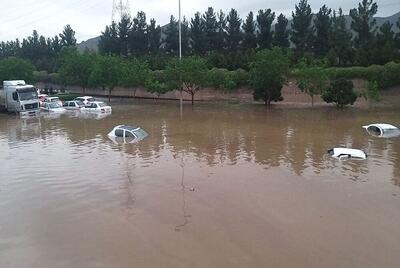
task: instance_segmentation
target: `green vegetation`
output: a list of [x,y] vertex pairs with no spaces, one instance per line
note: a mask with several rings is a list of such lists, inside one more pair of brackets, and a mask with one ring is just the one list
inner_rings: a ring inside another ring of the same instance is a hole
[[323,100],[327,102],[328,103],[335,103],[338,108],[344,108],[344,106],[349,105],[353,105],[356,100],[357,100],[358,96],[358,95],[354,90],[353,82],[345,79],[338,79],[332,81],[330,86],[326,89],[322,95]]
[[116,86],[137,88],[142,87],[158,96],[172,90],[188,91],[194,101],[195,94],[204,87],[228,92],[241,87],[251,87],[255,100],[262,100],[268,105],[273,101],[282,100],[281,89],[288,77],[295,78],[300,89],[311,97],[312,104],[316,95],[332,96],[336,80],[360,78],[371,82],[364,96],[370,100],[379,101],[379,90],[400,84],[400,33],[395,33],[396,27],[400,29],[400,20],[394,24],[388,22],[377,28],[374,17],[379,6],[371,0],[364,0],[346,16],[341,9],[335,10],[323,5],[316,14],[312,14],[308,0],[301,0],[294,7],[292,22],[282,14],[278,15],[270,9],[261,9],[256,12],[250,12],[243,20],[234,8],[226,13],[209,8],[203,13],[198,12],[190,19],[182,19],[182,62],[178,60],[178,21],[171,15],[169,24],[161,28],[153,18],[148,23],[146,14],[140,10],[134,17],[124,16],[118,21],[106,26],[100,37],[98,53],[88,51],[78,53],[74,31],[68,24],[60,34],[49,39],[33,31],[32,35],[24,39],[0,43],[0,80],[23,78],[28,81],[80,86],[84,91],[90,87],[102,88],[110,96]]
[[272,50],[264,50],[257,53],[256,61],[252,63],[250,71],[250,77],[249,82],[250,86],[254,91],[253,95],[256,100],[263,100],[268,107],[272,101],[282,101],[281,89],[286,81],[289,70],[289,61],[279,48],[275,48]]

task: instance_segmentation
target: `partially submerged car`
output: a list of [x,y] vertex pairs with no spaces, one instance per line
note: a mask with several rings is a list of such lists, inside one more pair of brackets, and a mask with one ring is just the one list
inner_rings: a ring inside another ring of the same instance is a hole
[[399,137],[400,135],[400,129],[390,124],[382,123],[378,123],[376,124],[372,124],[364,126],[362,127],[371,135],[377,137],[386,138]]
[[63,108],[65,108],[67,110],[78,110],[85,109],[85,106],[83,102],[79,101],[67,101],[63,104]]
[[44,102],[41,107],[40,107],[42,111],[58,113],[62,113],[66,111],[59,103],[55,102]]
[[45,101],[49,96],[46,94],[40,94],[39,93],[38,98],[41,106],[44,101],[45,103]]
[[108,137],[112,140],[117,143],[119,142],[128,143],[134,143],[142,140],[148,136],[148,133],[141,128],[137,126],[121,125],[114,127],[112,131],[108,133]]
[[47,97],[44,102],[48,102],[57,103],[61,106],[63,105],[62,101],[58,98],[60,97]]
[[91,96],[84,96],[80,97],[77,97],[73,100],[76,101],[80,101],[84,103],[84,105],[88,105],[89,103],[97,101],[95,100],[96,99]]
[[367,158],[367,154],[363,151],[358,149],[342,148],[333,148],[327,151],[333,157],[340,160],[346,160],[351,159],[360,160],[364,160]]
[[106,103],[99,101],[94,101],[96,102],[92,102],[85,106],[85,111],[90,112],[96,112],[107,113],[111,113],[112,109],[110,105],[109,107]]

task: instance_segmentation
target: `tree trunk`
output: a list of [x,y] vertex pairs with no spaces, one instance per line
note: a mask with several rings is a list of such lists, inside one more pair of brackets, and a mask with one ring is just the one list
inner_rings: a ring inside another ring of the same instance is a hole
[[85,95],[86,89],[87,88],[83,87],[83,95]]
[[108,101],[111,102],[111,88],[109,88]]
[[312,108],[313,106],[314,108],[314,95],[311,95]]
[[194,92],[192,92],[191,95],[191,102],[193,106],[194,104]]

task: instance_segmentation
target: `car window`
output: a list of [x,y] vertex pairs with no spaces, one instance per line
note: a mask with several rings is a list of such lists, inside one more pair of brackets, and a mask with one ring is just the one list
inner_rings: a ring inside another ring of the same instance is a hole
[[74,102],[70,102],[69,105],[71,107],[75,107],[75,103]]
[[129,131],[125,131],[125,137],[134,138],[136,138],[136,136],[132,133]]
[[71,105],[67,102],[66,102],[62,105],[65,107],[69,106]]
[[88,98],[87,101],[92,102],[96,101],[95,100],[94,98]]
[[124,133],[125,132],[121,129],[117,129],[116,131],[115,129],[115,136],[118,137],[123,137]]
[[105,107],[107,105],[104,103],[99,103],[98,105],[101,107]]

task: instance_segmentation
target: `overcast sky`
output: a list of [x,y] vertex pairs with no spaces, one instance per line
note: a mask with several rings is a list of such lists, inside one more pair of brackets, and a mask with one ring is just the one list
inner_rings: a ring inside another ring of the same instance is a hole
[[[99,35],[106,25],[110,24],[112,11],[112,0],[2,0],[0,6],[0,41],[5,41],[17,38],[21,39],[31,34],[34,28],[41,34],[47,37],[53,36],[61,32],[64,25],[70,24],[76,32],[76,36],[79,42]],[[235,1],[223,0],[194,1],[182,0],[182,14],[191,18],[196,11],[204,12],[208,6],[212,6],[216,10],[222,9],[226,14],[230,8],[234,8],[238,10],[242,17],[245,17],[249,11],[256,11],[262,9],[270,8],[277,13],[283,13],[290,16],[296,1],[288,0],[239,0]],[[143,10],[146,14],[148,19],[155,18],[159,24],[166,24],[169,20],[171,13],[177,17],[178,13],[178,0],[130,0],[129,4],[132,15],[135,15],[138,11]],[[318,11],[319,7],[325,4],[334,9],[342,7],[346,14],[352,8],[357,6],[359,1],[347,0],[308,0],[314,12]],[[400,0],[379,0],[377,2],[379,7],[378,16],[388,16],[400,11]]]

